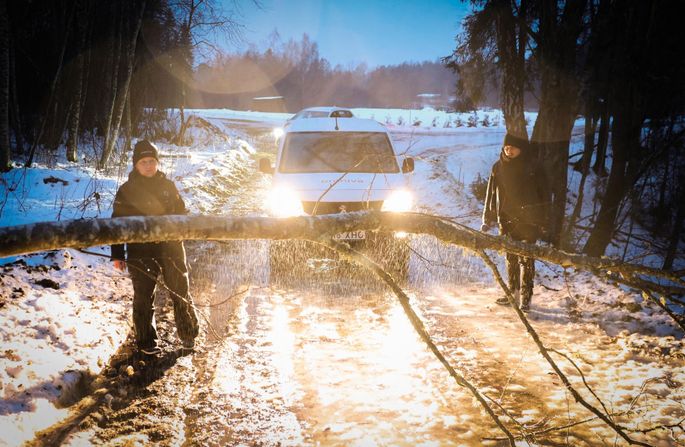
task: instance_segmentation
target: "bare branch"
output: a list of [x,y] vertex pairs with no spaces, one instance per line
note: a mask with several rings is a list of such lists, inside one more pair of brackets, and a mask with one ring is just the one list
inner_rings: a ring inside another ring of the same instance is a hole
[[675,424],[663,425],[659,425],[651,427],[645,429],[635,430],[637,432],[645,434],[658,430],[668,430],[678,428],[685,433],[685,418],[683,418]]
[[[628,443],[645,446],[650,445],[630,438],[623,428],[614,423],[608,413],[603,413],[583,399],[552,359],[536,332],[518,306],[496,267],[484,250],[491,249],[510,252],[545,260],[567,267],[573,267],[604,276],[620,275],[614,279],[632,287],[638,279],[642,289],[649,292],[664,286],[635,275],[640,274],[671,280],[673,274],[605,258],[595,258],[559,251],[552,248],[526,244],[499,237],[490,236],[460,225],[432,216],[408,213],[402,214],[371,212],[358,212],[342,214],[281,219],[264,217],[170,216],[79,220],[40,223],[0,228],[0,257],[58,248],[70,247],[77,248],[103,244],[173,240],[289,239],[310,240],[330,247],[375,272],[395,293],[415,330],[460,386],[464,386],[473,394],[513,445],[514,438],[487,403],[483,395],[449,364],[432,341],[421,320],[411,307],[408,297],[389,275],[374,262],[347,247],[330,239],[334,234],[354,230],[380,230],[430,234],[444,242],[461,246],[481,256],[506,294],[509,301],[544,357],[576,400],[608,425]],[[683,278],[676,278],[680,284]]]
[[608,410],[603,402],[597,395],[587,382],[584,375],[582,371],[574,361],[566,354],[559,351],[555,349],[549,349],[550,352],[553,352],[567,359],[574,367],[581,377],[582,381],[586,388],[596,399],[600,404],[604,410],[606,414],[610,417],[610,411]]
[[[595,421],[599,418],[595,416],[581,420],[573,422],[559,426],[548,427],[548,428],[528,433],[529,435],[535,437],[544,434],[548,434],[557,431],[565,430],[571,428],[594,421]],[[483,438],[483,440],[501,441],[507,439],[502,437],[495,437],[491,438]],[[523,435],[516,438],[519,439],[523,438]]]
[[391,276],[386,272],[376,263],[362,254],[353,250],[346,245],[335,241],[325,242],[323,238],[319,243],[337,251],[346,257],[371,270],[385,282],[396,295],[404,311],[415,330],[431,351],[460,386],[467,388],[476,399],[499,428],[507,437],[511,446],[514,447],[515,443],[514,437],[497,416],[478,389],[452,367],[433,342],[423,323],[411,306],[409,297],[406,294],[397,284]]
[[476,251],[492,271],[495,278],[505,293],[511,306],[515,311],[531,337],[537,346],[542,356],[544,357],[568,390],[573,396],[575,400],[603,421],[617,433],[622,438],[631,445],[649,446],[651,445],[633,439],[619,426],[612,421],[607,413],[603,413],[589,403],[577,392],[568,379],[551,357],[548,350],[541,341],[538,334],[530,324],[524,313],[518,306],[511,291],[504,282],[495,264],[483,250]]

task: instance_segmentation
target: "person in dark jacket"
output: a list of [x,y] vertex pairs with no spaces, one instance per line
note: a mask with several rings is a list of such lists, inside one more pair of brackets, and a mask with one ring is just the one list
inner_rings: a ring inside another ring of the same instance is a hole
[[[161,352],[157,344],[157,333],[153,323],[154,297],[158,275],[162,275],[166,286],[169,290],[173,304],[177,333],[185,350],[192,350],[198,331],[198,322],[194,306],[189,291],[189,280],[184,247],[182,241],[166,241],[153,243],[135,243],[112,245],[111,255],[116,269],[123,271],[128,268],[134,289],[133,308],[133,320],[137,346],[141,352],[152,355]],[[113,205],[112,217],[137,216],[154,216],[187,214],[185,205],[175,185],[158,168],[159,155],[156,146],[147,140],[141,140],[135,146],[133,156],[134,169],[130,172],[128,180],[117,191]]]
[[[499,160],[493,165],[487,187],[483,213],[481,231],[486,231],[497,221],[501,235],[508,236],[515,240],[533,244],[544,234],[546,225],[548,201],[545,191],[546,185],[544,172],[538,168],[531,156],[528,140],[510,134],[506,134]],[[506,263],[509,288],[516,297],[520,297],[520,306],[522,310],[528,310],[532,299],[536,261],[532,258],[506,253]],[[506,305],[510,302],[505,297],[497,300],[498,304]]]

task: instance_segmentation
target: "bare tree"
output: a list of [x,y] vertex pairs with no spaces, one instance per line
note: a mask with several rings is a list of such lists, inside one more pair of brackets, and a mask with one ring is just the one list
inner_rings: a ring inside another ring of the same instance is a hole
[[178,105],[181,121],[178,134],[176,138],[177,144],[182,144],[188,123],[184,113],[188,100],[188,93],[192,84],[194,57],[194,51],[208,51],[216,50],[215,45],[210,38],[220,35],[231,40],[237,39],[240,35],[241,24],[234,19],[233,14],[225,5],[216,0],[175,0],[170,2],[170,6],[174,12],[178,28],[178,37],[177,46],[173,56],[175,73],[179,83],[179,92]]
[[531,33],[536,42],[536,59],[539,65],[541,80],[541,92],[539,112],[533,131],[532,139],[539,151],[540,158],[550,181],[549,188],[553,198],[551,210],[550,233],[552,243],[558,246],[561,242],[566,205],[568,157],[569,143],[573,126],[577,113],[579,94],[579,83],[576,69],[579,38],[583,29],[583,19],[587,0],[568,0],[562,6],[557,2],[539,2],[536,13],[539,20],[539,30]]
[[[647,86],[642,78],[637,76],[620,76],[613,80],[609,92],[609,103],[613,120],[611,125],[612,159],[611,167],[606,189],[597,218],[583,251],[588,254],[595,256],[603,254],[615,231],[619,208],[627,193],[638,178],[644,155],[641,149],[641,137],[643,125],[647,114]],[[617,73],[634,70],[638,67],[648,71],[650,64],[649,49],[655,50],[651,45],[656,44],[653,39],[654,27],[657,17],[654,13],[657,5],[649,2],[639,3],[617,3],[613,12],[612,28],[619,31],[615,37],[616,42],[607,56],[610,61],[612,72]]]
[[[458,245],[474,252],[485,250],[505,251],[612,278],[619,283],[640,283],[650,290],[660,293],[682,294],[685,290],[685,271],[671,272],[606,257],[592,257],[558,250],[548,246],[526,244],[506,237],[488,235],[452,221],[435,216],[412,213],[352,212],[343,214],[293,217],[287,219],[263,217],[190,216],[132,217],[45,222],[23,225],[0,227],[0,257],[15,255],[58,248],[78,247],[129,242],[155,242],[167,240],[294,239],[311,240],[328,239],[336,234],[354,229],[367,230],[405,231],[411,233],[432,235],[446,243]],[[648,278],[670,280],[675,286],[664,286]]]
[[[460,38],[460,44],[451,56],[445,59],[446,64],[460,75],[457,87],[459,92],[469,98],[463,105],[472,108],[483,99],[483,89],[488,78],[498,81],[502,110],[508,132],[522,138],[528,139],[524,112],[525,68],[529,29],[527,22],[528,0],[522,0],[519,6],[509,0],[489,0],[484,3],[481,10],[473,12],[465,22],[465,32]],[[495,72],[492,67],[499,69],[499,77]]]
[[[588,402],[575,388],[562,369],[552,358],[550,353],[557,353],[572,363],[567,355],[546,346],[521,309],[516,306],[515,299],[503,280],[494,263],[485,252],[486,249],[509,252],[545,260],[562,266],[588,271],[640,290],[645,297],[663,309],[681,329],[685,331],[685,321],[667,307],[672,295],[682,294],[685,287],[684,272],[675,273],[606,258],[593,258],[511,240],[507,238],[491,236],[438,217],[416,214],[400,214],[365,212],[282,219],[263,217],[171,216],[153,217],[135,217],[49,222],[0,228],[0,256],[64,247],[77,247],[126,242],[145,242],[192,239],[213,240],[265,238],[272,239],[304,239],[329,247],[373,270],[395,293],[415,330],[459,385],[467,388],[507,438],[511,446],[515,445],[513,435],[489,404],[485,396],[448,362],[430,337],[418,315],[412,308],[408,297],[388,273],[375,263],[350,248],[331,239],[337,233],[353,229],[400,231],[430,234],[444,242],[461,246],[481,256],[506,294],[514,310],[544,358],[576,401],[601,420],[629,444],[645,446],[649,444],[630,437],[626,424],[620,423],[601,401],[602,409]],[[663,286],[659,279],[671,281],[672,287]]]
[[117,91],[115,102],[115,106],[112,111],[112,122],[110,130],[106,136],[106,143],[99,164],[100,168],[104,167],[112,153],[119,136],[120,127],[132,77],[135,58],[136,46],[139,32],[142,25],[143,18],[143,14],[145,10],[145,0],[141,0],[135,7],[133,12],[136,18],[132,25],[133,29],[131,30],[128,42],[126,43],[125,58],[126,65],[123,80]]
[[10,100],[11,119],[16,145],[16,153],[23,154],[25,149],[24,138],[18,98],[17,87],[16,51],[16,44],[13,38],[10,38],[10,95],[9,102]]
[[67,127],[68,133],[66,148],[66,156],[68,161],[77,162],[77,152],[79,125],[84,87],[83,87],[85,76],[86,42],[89,17],[89,8],[90,3],[81,0],[77,2],[77,19],[78,45],[76,49],[78,54],[76,63],[74,68],[75,74],[73,81],[74,86],[72,95]]
[[10,66],[9,35],[9,24],[6,0],[0,0],[0,171],[4,172],[11,169],[10,137],[9,124],[10,84],[10,75],[9,70]]
[[58,93],[57,86],[62,75],[64,59],[68,44],[75,12],[76,10],[74,5],[69,13],[65,29],[66,30],[60,52],[56,69],[51,83],[48,101],[45,110],[44,115],[41,119],[37,134],[32,143],[26,165],[27,167],[31,167],[38,146],[42,140],[50,113],[55,104]]
[[498,63],[501,69],[502,77],[501,95],[502,99],[502,109],[506,125],[507,132],[527,140],[528,136],[524,114],[525,57],[528,38],[526,21],[527,1],[521,0],[518,11],[512,11],[513,3],[509,0],[496,0],[491,2],[495,8],[495,25],[497,44]]
[[609,125],[610,119],[607,102],[608,98],[603,101],[600,109],[599,126],[597,141],[597,148],[595,162],[592,168],[596,175],[603,177],[607,177],[606,166],[606,161],[607,147],[609,139]]
[[105,116],[103,153],[99,162],[99,167],[103,169],[105,161],[109,158],[110,153],[108,152],[110,145],[115,109],[119,87],[119,82],[120,64],[122,52],[123,27],[125,13],[123,12],[124,2],[107,5],[111,10],[111,39],[108,39],[109,54],[107,64],[110,68],[106,71],[106,76],[108,88],[108,99]]

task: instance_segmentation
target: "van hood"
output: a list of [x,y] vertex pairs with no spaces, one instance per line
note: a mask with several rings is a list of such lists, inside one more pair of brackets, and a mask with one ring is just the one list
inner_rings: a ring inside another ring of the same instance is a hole
[[345,202],[385,200],[392,191],[409,187],[404,174],[393,174],[352,173],[344,175],[339,173],[320,173],[314,174],[308,173],[306,174],[279,174],[274,180],[274,187],[286,187],[297,193],[301,201]]

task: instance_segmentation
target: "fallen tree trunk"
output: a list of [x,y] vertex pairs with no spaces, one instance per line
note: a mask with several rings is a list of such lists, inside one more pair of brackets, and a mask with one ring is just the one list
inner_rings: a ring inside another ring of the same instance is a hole
[[[89,219],[58,222],[46,222],[0,228],[0,257],[61,248],[81,248],[98,245],[134,242],[152,242],[168,240],[294,239],[317,241],[328,241],[337,233],[355,230],[371,230],[402,231],[417,234],[429,234],[446,243],[457,245],[476,253],[486,249],[513,253],[607,277],[631,287],[638,285],[640,290],[654,293],[666,299],[683,293],[685,282],[683,272],[671,272],[604,257],[600,258],[565,252],[548,246],[533,245],[498,236],[492,236],[442,218],[423,214],[367,212],[284,218],[260,217],[175,216],[145,217],[139,216],[108,219]],[[668,313],[680,327],[684,327],[683,315]]]
[[[109,219],[91,219],[38,223],[5,227],[0,227],[0,257],[15,255],[60,248],[79,248],[117,243],[162,241],[167,240],[223,240],[246,239],[298,239],[315,241],[329,238],[336,233],[354,230],[384,230],[433,235],[441,241],[475,251],[487,249],[518,254],[585,271],[617,273],[626,277],[640,275],[670,281],[681,290],[685,285],[685,279],[682,272],[665,271],[637,264],[624,263],[620,260],[604,257],[599,258],[561,251],[548,246],[526,244],[504,237],[488,235],[451,221],[430,215],[406,213],[357,212],[343,214],[284,218],[258,217],[178,216],[142,217],[125,217]],[[662,289],[665,284],[654,284]]]
[[[525,244],[506,238],[491,236],[438,217],[418,214],[396,214],[372,212],[281,219],[264,217],[224,217],[190,216],[134,217],[49,222],[0,228],[0,257],[59,248],[78,248],[96,245],[129,242],[151,242],[169,240],[289,239],[300,239],[314,241],[336,250],[375,272],[396,294],[413,327],[458,384],[468,389],[507,438],[511,446],[515,442],[512,434],[485,400],[484,395],[450,364],[440,352],[411,306],[408,297],[388,274],[372,261],[352,250],[344,244],[332,242],[331,237],[336,233],[354,230],[380,230],[430,234],[445,242],[463,247],[481,256],[490,268],[528,332],[533,338],[539,350],[578,402],[608,425],[629,444],[649,445],[629,437],[624,428],[613,421],[610,416],[584,400],[549,355],[548,350],[515,302],[493,263],[485,253],[485,249],[510,252],[530,256],[564,266],[590,271],[601,276],[618,276],[616,280],[640,289],[654,301],[649,291],[668,290],[669,286],[657,283],[645,277],[664,279],[676,284],[672,290],[682,290],[683,272],[664,272],[640,265],[624,263],[607,258],[595,258],[564,252],[547,247]],[[671,312],[667,312],[682,327],[681,317]]]

